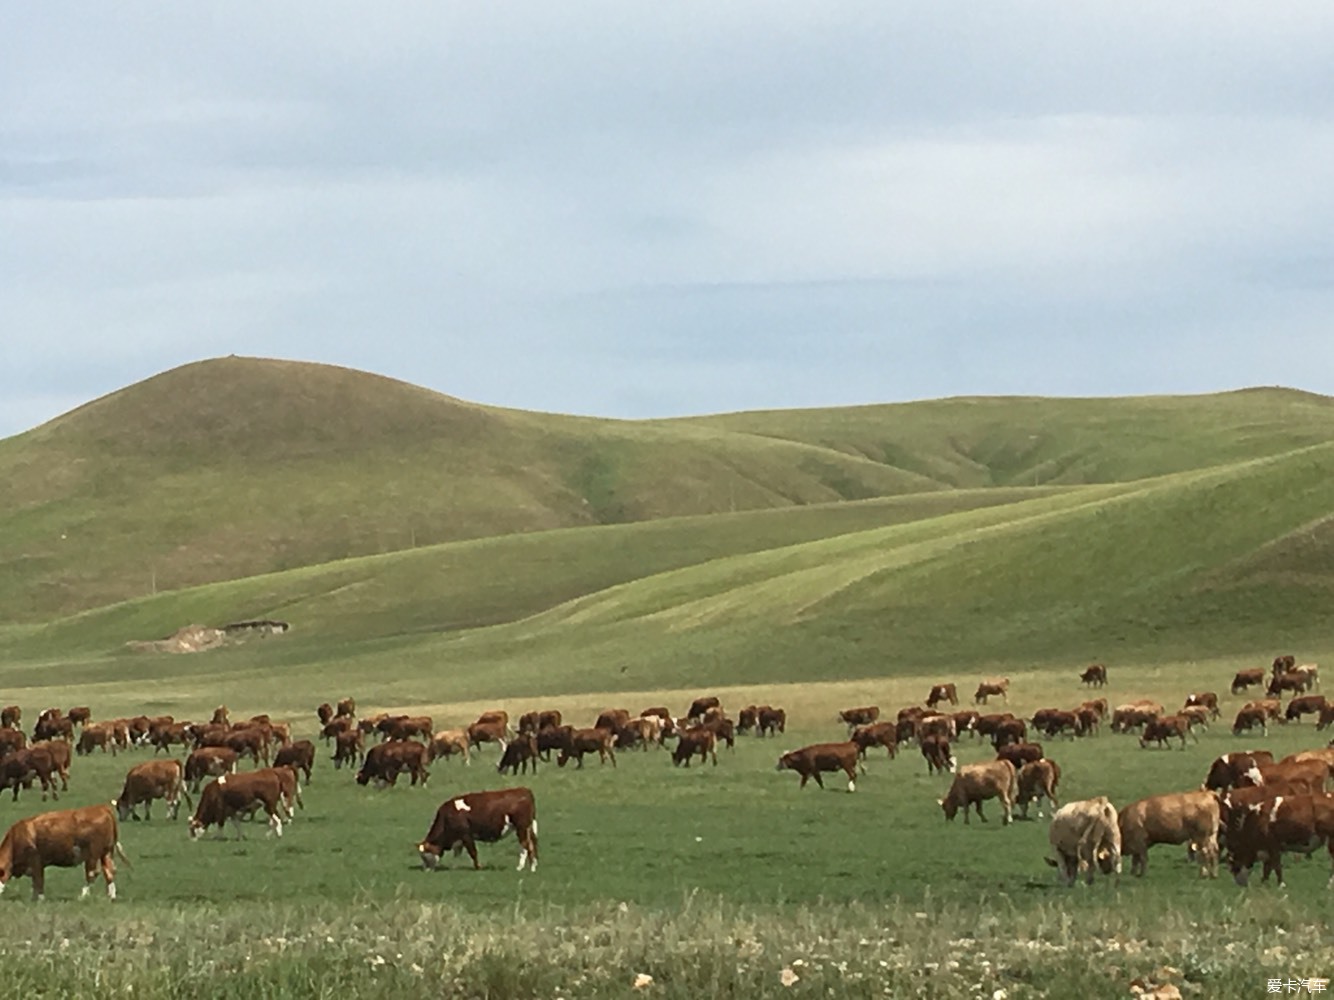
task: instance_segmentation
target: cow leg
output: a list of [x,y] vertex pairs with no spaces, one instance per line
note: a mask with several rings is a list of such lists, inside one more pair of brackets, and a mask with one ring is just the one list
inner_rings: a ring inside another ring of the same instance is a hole
[[823,789],[824,787],[821,775],[821,773],[817,770],[812,773],[812,775],[817,783],[817,785]]
[[473,864],[474,870],[480,870],[480,865],[475,842],[471,836],[466,836],[463,842],[463,846],[466,850]]
[[716,767],[718,762],[717,760],[716,749],[709,751],[712,759],[712,765]]
[[40,901],[44,900],[44,869],[39,859],[35,867],[31,870],[30,875],[32,882],[32,893],[34,901]]

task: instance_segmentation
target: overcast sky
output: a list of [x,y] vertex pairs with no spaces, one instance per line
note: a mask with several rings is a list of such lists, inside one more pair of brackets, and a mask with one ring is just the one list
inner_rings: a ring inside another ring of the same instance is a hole
[[0,15],[0,437],[27,429],[86,401],[187,361],[233,353],[328,362],[383,373],[469,400],[536,410],[630,417],[891,401],[961,394],[1123,395],[1281,384],[1334,394],[1334,6],[1326,2],[802,2],[333,3],[11,4]]

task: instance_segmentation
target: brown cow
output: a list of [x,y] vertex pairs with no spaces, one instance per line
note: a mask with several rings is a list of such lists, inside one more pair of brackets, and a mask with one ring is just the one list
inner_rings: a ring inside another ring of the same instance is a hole
[[1022,818],[1028,819],[1028,803],[1039,802],[1037,816],[1042,819],[1043,814],[1040,800],[1046,798],[1054,809],[1060,806],[1056,793],[1061,775],[1060,766],[1050,759],[1044,758],[1023,764],[1017,773],[1018,789],[1016,804],[1020,810]]
[[867,706],[843,710],[838,713],[838,721],[847,725],[850,732],[860,725],[867,725],[878,721],[880,712],[879,706]]
[[1272,697],[1278,697],[1285,691],[1291,691],[1297,693],[1305,692],[1312,685],[1312,678],[1308,673],[1291,671],[1272,676],[1265,692]]
[[686,715],[687,721],[694,721],[702,719],[707,711],[711,708],[720,707],[720,701],[718,697],[714,696],[705,696],[694,699]]
[[990,798],[1000,798],[1003,811],[1003,825],[1011,824],[1013,808],[1018,790],[1017,773],[1010,761],[997,760],[987,762],[964,765],[959,768],[945,798],[938,800],[947,821],[952,821],[958,810],[962,807],[965,825],[969,823],[969,809],[974,807],[981,821],[987,821],[982,809],[982,802]]
[[110,749],[113,757],[117,751],[114,728],[107,723],[87,724],[81,731],[79,741],[75,748],[77,753],[84,755],[91,754],[93,750],[100,748],[104,754]]
[[338,732],[335,737],[334,756],[331,758],[335,769],[341,769],[344,764],[351,766],[357,764],[362,760],[364,753],[364,735],[359,728],[353,727]]
[[561,752],[556,761],[558,766],[564,767],[572,757],[576,759],[578,769],[583,769],[583,754],[595,752],[599,755],[600,764],[605,764],[608,759],[616,766],[614,747],[615,736],[613,732],[595,727],[587,729],[574,729],[570,727],[563,727],[565,736],[560,748]]
[[860,764],[858,745],[853,741],[834,743],[815,744],[785,753],[779,757],[776,769],[796,771],[801,777],[799,788],[804,788],[810,778],[814,777],[818,785],[824,788],[821,773],[843,771],[848,777],[848,792],[854,792],[857,769]]
[[1046,708],[1036,711],[1031,719],[1034,729],[1050,738],[1054,738],[1063,732],[1067,732],[1073,737],[1079,729],[1080,724],[1078,717],[1075,712],[1052,708]]
[[185,747],[190,745],[191,739],[188,729],[188,723],[172,723],[153,727],[149,734],[148,740],[154,747],[154,756],[160,751],[165,751],[170,755],[172,744],[178,744]]
[[947,701],[952,705],[957,706],[958,700],[956,687],[955,683],[941,683],[932,686],[925,703],[928,708],[935,709],[940,702]]
[[267,815],[270,834],[282,835],[283,820],[280,814],[283,807],[283,786],[279,774],[272,770],[264,770],[221,775],[216,781],[205,786],[194,814],[189,821],[188,829],[191,839],[199,839],[210,826],[218,826],[220,838],[225,838],[225,824],[230,820],[239,840],[244,837],[238,818],[250,815],[262,807]]
[[218,706],[213,713],[210,722],[215,725],[230,725],[229,712],[227,706],[224,704]]
[[1326,887],[1334,889],[1334,796],[1326,794],[1281,795],[1247,806],[1241,821],[1229,838],[1229,866],[1238,885],[1248,885],[1250,872],[1257,858],[1264,856],[1263,882],[1272,870],[1276,874],[1279,886],[1283,887],[1282,852],[1288,850],[1308,854],[1322,846],[1329,846],[1332,871]]
[[260,727],[253,727],[220,734],[217,744],[234,750],[240,755],[250,755],[256,766],[262,762],[267,767],[270,762],[268,733]]
[[151,819],[151,802],[156,799],[164,799],[171,819],[177,819],[181,798],[184,797],[188,808],[194,807],[185,788],[183,764],[175,760],[151,760],[132,767],[127,774],[121,793],[111,804],[117,809],[120,821],[124,822],[128,819],[138,820],[137,806],[142,803],[145,808],[144,819]]
[[736,732],[743,734],[758,728],[759,706],[753,704],[742,708],[739,712],[736,724]]
[[508,741],[508,734],[505,723],[499,720],[492,719],[485,721],[480,720],[467,727],[467,734],[469,743],[472,748],[479,748],[484,743],[493,742],[498,744],[502,755]]
[[932,736],[941,736],[949,741],[953,741],[957,735],[953,718],[952,716],[938,714],[925,716],[918,721],[917,730],[917,737],[919,741],[924,738]]
[[1036,743],[1022,742],[1024,743],[1013,743],[997,748],[997,759],[1007,760],[1017,769],[1021,769],[1025,764],[1044,759],[1045,755],[1042,744]]
[[1146,748],[1150,742],[1157,742],[1160,748],[1165,747],[1169,739],[1179,738],[1181,742],[1180,749],[1185,750],[1188,733],[1198,744],[1198,736],[1195,735],[1187,718],[1180,715],[1174,715],[1148,720],[1140,738],[1141,748]]
[[78,706],[70,709],[65,715],[74,725],[85,726],[91,719],[91,711],[89,707],[85,706]]
[[592,728],[603,729],[614,733],[630,721],[631,715],[627,709],[620,708],[603,710],[598,716]]
[[1273,753],[1266,749],[1240,752],[1229,752],[1215,759],[1211,765],[1202,786],[1204,789],[1222,792],[1237,785],[1242,775],[1255,766],[1274,763]]
[[1238,711],[1232,728],[1233,736],[1239,736],[1243,732],[1249,731],[1257,727],[1261,729],[1263,735],[1267,736],[1267,714],[1264,709],[1253,705],[1247,705]]
[[1115,872],[1118,882],[1121,871],[1121,840],[1116,809],[1106,797],[1068,803],[1053,814],[1048,839],[1058,860],[1046,859],[1048,863],[1061,869],[1061,876],[1066,886],[1073,886],[1081,870],[1085,871],[1087,884],[1093,884],[1096,864],[1106,875]]
[[518,731],[520,733],[531,732],[535,733],[544,728],[561,726],[563,717],[561,710],[541,710],[525,713],[520,717]]
[[1009,678],[993,678],[981,681],[974,695],[975,703],[986,704],[991,696],[999,696],[1008,703],[1008,696]]
[[1295,656],[1290,654],[1276,656],[1272,663],[1271,668],[1273,674],[1276,675],[1295,668]]
[[1284,717],[1286,721],[1299,721],[1304,714],[1315,714],[1318,720],[1328,705],[1324,694],[1311,694],[1294,697],[1289,703],[1285,711]]
[[1112,713],[1111,730],[1115,733],[1127,733],[1136,728],[1142,727],[1162,714],[1162,706],[1132,703],[1116,707]]
[[614,732],[614,748],[619,749],[628,749],[637,746],[643,751],[647,751],[650,744],[658,741],[660,734],[661,719],[651,718],[633,718]]
[[1334,703],[1327,703],[1325,707],[1320,711],[1316,727],[1317,731],[1321,731],[1334,723]]
[[477,841],[488,843],[500,841],[511,828],[515,831],[520,847],[518,870],[522,871],[526,864],[532,872],[537,869],[538,847],[535,801],[532,791],[524,786],[507,789],[469,793],[449,799],[439,807],[427,835],[418,846],[423,868],[435,869],[445,851],[453,849],[456,854],[466,849],[475,870],[480,868],[476,846]]
[[517,776],[521,770],[526,774],[530,765],[535,775],[538,767],[538,751],[536,733],[519,734],[507,745],[496,770],[503,774],[507,769]]
[[960,735],[967,732],[975,736],[977,735],[976,727],[981,715],[975,710],[962,710],[950,714],[955,724],[956,733]]
[[1080,682],[1090,686],[1105,686],[1107,683],[1107,671],[1105,665],[1100,663],[1094,663],[1080,673]]
[[1236,672],[1230,688],[1231,694],[1235,695],[1245,692],[1249,687],[1265,684],[1265,674],[1263,668],[1253,668]]
[[188,783],[191,790],[198,793],[205,777],[213,776],[217,777],[235,772],[238,759],[236,751],[226,747],[202,747],[193,751],[187,756],[184,767],[184,780]]
[[673,751],[672,758],[674,766],[683,765],[689,769],[691,758],[697,754],[702,761],[711,757],[713,765],[717,766],[716,737],[712,730],[701,727],[694,727],[681,732],[676,746]]
[[355,779],[358,784],[366,785],[373,780],[378,789],[396,785],[398,775],[405,771],[411,774],[411,783],[414,787],[420,782],[424,787],[429,777],[426,767],[427,749],[424,744],[411,740],[377,744],[366,753]]
[[434,734],[429,745],[429,759],[446,758],[456,755],[462,756],[465,765],[470,765],[470,746],[466,730],[458,729],[442,730]]
[[22,715],[22,711],[19,705],[10,705],[0,710],[0,726],[7,728],[14,729],[18,728]]
[[280,748],[273,760],[273,767],[289,767],[304,774],[306,784],[309,785],[315,758],[315,745],[307,740],[301,740]]
[[376,727],[384,740],[399,741],[415,737],[419,737],[428,741],[434,733],[434,719],[429,716],[412,717],[408,716],[396,716],[381,721]]
[[356,703],[354,698],[350,697],[346,697],[337,702],[335,712],[335,717],[355,717],[356,713]]
[[1006,712],[1004,713],[994,713],[978,716],[974,723],[973,729],[980,736],[994,739],[997,728],[1003,723],[1016,718],[1012,713]]
[[34,777],[40,781],[44,802],[49,791],[52,799],[58,800],[54,778],[59,776],[59,770],[49,750],[35,745],[15,752],[0,761],[0,791],[13,787],[13,800],[17,801],[20,788],[30,785]]
[[951,749],[949,740],[937,735],[924,738],[920,744],[920,751],[928,766],[928,775],[953,772],[957,769],[957,762],[954,757]]
[[106,885],[108,898],[114,900],[116,895],[113,853],[127,861],[118,839],[118,827],[115,814],[109,805],[100,804],[73,809],[49,812],[17,821],[9,829],[0,843],[0,893],[11,878],[27,875],[32,879],[33,899],[44,899],[45,866],[72,867],[82,863],[85,869],[85,883],[81,895],[87,897],[100,870]]
[[878,722],[873,724],[857,727],[851,735],[850,740],[858,745],[861,757],[865,758],[867,750],[874,746],[884,746],[890,759],[897,755],[897,741],[895,733],[895,724],[888,722]]
[[1146,871],[1148,849],[1156,844],[1194,844],[1198,850],[1202,877],[1216,877],[1218,862],[1217,836],[1220,820],[1220,801],[1212,791],[1200,790],[1151,796],[1126,806],[1120,811],[1119,820],[1123,852],[1132,859],[1131,870],[1133,875],[1142,876]]
[[1004,719],[996,724],[991,736],[993,746],[998,748],[1012,742],[1024,742],[1027,738],[1027,726],[1023,719],[1016,718]]
[[758,735],[767,737],[779,733],[785,733],[786,721],[786,713],[784,709],[770,706],[760,706],[758,713]]
[[22,731],[0,727],[0,760],[18,750],[24,749],[27,745],[27,738]]
[[61,791],[68,791],[68,782],[72,756],[71,744],[63,740],[50,740],[29,744],[32,750],[41,749],[50,753],[55,769],[56,775],[61,779]]
[[1208,707],[1201,705],[1193,705],[1182,708],[1178,715],[1186,720],[1190,730],[1201,729],[1207,731],[1211,720],[1211,714]]
[[715,735],[717,741],[725,743],[729,749],[733,749],[735,744],[735,728],[732,720],[720,715],[707,716],[700,724],[701,727],[711,730]]
[[317,717],[321,728],[326,727],[334,719],[334,707],[326,702],[319,705],[316,710]]
[[1209,711],[1211,718],[1218,719],[1221,715],[1218,705],[1218,697],[1216,693],[1211,691],[1190,693],[1184,701],[1183,709],[1198,706],[1203,706]]
[[1330,774],[1330,764],[1322,758],[1286,759],[1272,764],[1256,764],[1240,774],[1236,783],[1238,787],[1261,787],[1277,785],[1290,792],[1319,793],[1325,791]]

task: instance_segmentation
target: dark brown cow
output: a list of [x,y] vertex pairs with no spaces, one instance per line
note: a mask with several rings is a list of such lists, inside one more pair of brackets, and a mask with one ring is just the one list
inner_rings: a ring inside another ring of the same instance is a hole
[[1232,730],[1234,736],[1238,736],[1257,727],[1261,729],[1262,733],[1267,736],[1267,714],[1264,709],[1253,705],[1248,705],[1239,710],[1235,718]]
[[250,755],[257,767],[261,762],[267,767],[270,761],[268,733],[259,726],[245,729],[232,731],[222,735],[218,744],[234,750],[240,755]]
[[977,736],[976,726],[981,716],[976,710],[961,710],[951,714],[957,734],[961,736],[966,732]]
[[1162,714],[1162,707],[1158,705],[1138,703],[1119,706],[1113,711],[1110,729],[1115,733],[1127,733],[1135,729],[1143,727]]
[[1017,775],[1018,791],[1016,802],[1024,819],[1028,819],[1028,806],[1030,802],[1038,802],[1038,818],[1043,818],[1041,799],[1046,798],[1053,809],[1058,808],[1060,804],[1056,795],[1061,775],[1059,765],[1054,761],[1043,758],[1025,764],[1019,768]]
[[720,707],[720,700],[715,696],[705,696],[694,699],[686,715],[687,720],[693,721],[702,719],[707,711],[711,708],[715,708]]
[[85,706],[77,706],[67,711],[66,716],[74,725],[83,726],[87,724],[91,719],[91,711],[89,707]]
[[996,725],[991,738],[994,747],[998,748],[1012,742],[1025,742],[1027,738],[1027,726],[1023,719],[1011,718],[1002,721]]
[[1334,797],[1328,794],[1282,795],[1247,806],[1240,822],[1229,835],[1229,866],[1238,885],[1246,886],[1255,861],[1262,856],[1264,860],[1263,882],[1272,870],[1276,874],[1279,885],[1283,885],[1282,853],[1286,850],[1309,854],[1323,846],[1329,846],[1332,872],[1326,886],[1334,889]]
[[1326,696],[1320,694],[1296,696],[1290,701],[1285,711],[1284,718],[1288,721],[1299,721],[1304,714],[1315,714],[1318,720],[1327,706]]
[[631,715],[627,709],[606,709],[598,715],[593,728],[602,729],[614,733],[630,721]]
[[1325,707],[1320,711],[1316,727],[1317,731],[1322,731],[1332,724],[1334,724],[1334,703],[1327,703]]
[[535,775],[538,767],[538,751],[536,734],[532,733],[519,734],[508,744],[497,766],[497,771],[503,773],[507,770],[517,776],[522,768],[523,773],[527,773],[530,765]]
[[480,868],[476,846],[477,841],[488,843],[500,841],[511,828],[515,831],[520,847],[518,870],[522,871],[526,865],[532,871],[537,870],[538,846],[535,800],[532,791],[524,786],[507,789],[469,793],[449,799],[440,805],[425,839],[417,845],[424,869],[435,869],[445,851],[453,849],[456,854],[466,849],[475,870]]
[[316,710],[317,717],[321,728],[326,727],[334,719],[334,710],[333,706],[326,702],[319,705]]
[[847,725],[850,732],[860,725],[868,725],[879,720],[880,710],[878,706],[866,706],[843,710],[838,713],[838,721]]
[[1075,736],[1091,736],[1096,734],[1103,716],[1096,710],[1090,707],[1082,706],[1075,710],[1076,723]]
[[1105,665],[1100,663],[1094,663],[1080,673],[1080,682],[1090,686],[1105,686],[1107,683],[1107,671]]
[[854,792],[857,769],[860,764],[859,755],[860,748],[854,741],[834,743],[815,744],[785,753],[778,759],[776,770],[793,770],[801,776],[799,788],[804,788],[812,776],[820,787],[824,788],[821,773],[843,771],[848,777],[848,792]]
[[236,751],[226,747],[202,747],[193,751],[187,756],[184,767],[184,780],[188,783],[191,790],[198,793],[204,778],[212,776],[217,777],[235,772],[238,759]]
[[1311,685],[1312,679],[1309,674],[1290,671],[1273,676],[1267,685],[1266,692],[1270,697],[1280,697],[1285,690],[1297,693],[1305,692]]
[[1007,760],[1018,770],[1028,763],[1044,759],[1045,755],[1043,746],[1039,743],[1022,742],[1008,744],[997,749],[997,759]]
[[740,709],[736,724],[736,731],[743,734],[752,730],[756,730],[758,726],[759,707],[756,705],[749,705]]
[[1210,691],[1191,693],[1185,700],[1183,708],[1188,708],[1196,706],[1202,706],[1209,710],[1210,717],[1217,720],[1220,716],[1217,693]]
[[399,741],[415,737],[419,737],[424,740],[428,740],[432,737],[434,730],[434,719],[429,716],[412,717],[408,716],[396,716],[382,721],[376,726],[384,739]]
[[127,861],[118,840],[118,827],[115,814],[109,805],[100,804],[73,809],[49,812],[18,821],[11,826],[0,843],[0,893],[12,877],[30,876],[35,900],[44,899],[44,867],[72,867],[82,864],[85,870],[85,883],[81,895],[86,897],[100,871],[104,879],[109,900],[116,899],[114,854]]
[[956,685],[952,683],[933,684],[925,703],[928,708],[935,709],[940,702],[947,701],[952,705],[958,706],[958,699]]
[[1231,694],[1235,695],[1245,692],[1249,687],[1262,685],[1266,683],[1264,670],[1260,668],[1254,668],[1239,671],[1235,674],[1230,687]]
[[647,751],[650,744],[657,741],[661,730],[661,720],[641,718],[631,719],[623,726],[614,731],[614,749],[628,749],[638,746],[641,751]]
[[1295,656],[1291,654],[1285,654],[1274,657],[1271,667],[1272,674],[1276,675],[1293,669],[1295,665]]
[[785,733],[786,721],[786,713],[784,709],[770,706],[760,706],[758,714],[758,736],[770,736],[779,733]]
[[525,713],[520,717],[518,733],[530,732],[535,733],[544,728],[561,726],[563,717],[560,710],[541,710]]
[[73,743],[73,724],[69,718],[57,714],[46,718],[39,718],[34,728],[33,742],[56,739],[61,739]]
[[1181,742],[1180,749],[1185,750],[1188,734],[1198,743],[1198,737],[1194,733],[1187,718],[1179,714],[1148,720],[1140,738],[1141,748],[1147,748],[1149,743],[1156,742],[1160,748],[1164,748],[1170,739],[1179,738]]
[[561,752],[556,761],[558,766],[564,767],[571,758],[575,759],[578,768],[582,769],[584,765],[583,758],[586,753],[598,752],[600,764],[605,764],[608,759],[616,766],[614,747],[615,736],[613,732],[595,727],[586,729],[574,729],[570,727],[564,727],[565,736],[560,747]]
[[1004,702],[1008,700],[1009,677],[986,679],[980,682],[974,697],[975,703],[987,704],[989,697],[1000,696]]
[[151,760],[135,766],[128,772],[121,793],[112,804],[117,810],[121,822],[128,819],[139,820],[136,810],[141,803],[145,809],[144,819],[151,819],[151,802],[156,799],[164,799],[171,819],[177,819],[181,799],[185,798],[188,809],[194,807],[185,788],[183,764],[175,760]]
[[0,760],[17,751],[27,746],[27,738],[22,731],[0,727]]
[[946,773],[956,771],[957,763],[953,755],[949,740],[939,735],[932,735],[921,740],[920,751],[928,766],[928,774]]
[[978,716],[974,723],[974,731],[979,735],[993,740],[997,729],[1002,723],[1015,718],[1012,713],[1006,712],[1004,713],[993,713]]
[[19,750],[0,760],[0,791],[13,787],[13,800],[17,801],[20,788],[30,784],[34,778],[40,781],[44,802],[49,791],[52,798],[58,800],[54,778],[59,776],[59,771],[49,750],[35,746]]
[[1106,698],[1099,698],[1087,700],[1080,704],[1079,709],[1089,709],[1096,712],[1100,720],[1105,720],[1109,714],[1110,710]]
[[300,740],[279,749],[273,760],[273,767],[288,767],[304,774],[306,784],[309,785],[315,758],[315,745],[307,740]]
[[420,782],[424,787],[430,775],[426,769],[427,747],[422,743],[410,740],[377,744],[366,753],[355,781],[362,786],[374,781],[377,788],[396,785],[398,774],[408,772],[411,776],[411,784],[415,786]]
[[268,817],[269,832],[282,837],[283,784],[277,772],[267,769],[257,771],[222,775],[216,781],[205,786],[194,814],[189,821],[189,834],[192,839],[199,839],[210,826],[218,826],[220,838],[225,837],[225,824],[230,820],[239,840],[245,837],[239,822],[240,817],[250,815],[262,807]]
[[878,722],[873,724],[857,727],[850,736],[851,741],[857,744],[861,755],[864,759],[868,750],[875,746],[882,746],[886,748],[888,757],[893,758],[897,755],[898,743],[895,732],[895,724],[888,722]]
[[1063,732],[1067,732],[1073,737],[1079,728],[1079,719],[1075,712],[1052,708],[1046,708],[1036,711],[1031,719],[1034,729],[1050,738],[1054,738]]
[[698,755],[703,760],[711,757],[713,765],[717,766],[716,745],[716,737],[712,730],[701,727],[686,729],[680,733],[677,745],[673,751],[672,760],[674,766],[683,765],[688,768],[692,757]]
[[361,761],[364,753],[364,737],[362,731],[358,728],[354,727],[338,732],[335,739],[334,755],[332,759],[335,769],[341,769],[344,764],[351,766]]
[[15,705],[10,705],[0,710],[0,726],[7,728],[17,728],[21,720],[22,714],[21,706]]
[[722,716],[715,715],[707,718],[699,724],[704,728],[710,729],[714,733],[717,740],[726,744],[729,749],[735,748],[735,728],[732,720]]
[[1229,752],[1215,759],[1211,765],[1203,784],[1204,789],[1222,792],[1239,784],[1242,775],[1254,767],[1274,763],[1273,753],[1267,750]]

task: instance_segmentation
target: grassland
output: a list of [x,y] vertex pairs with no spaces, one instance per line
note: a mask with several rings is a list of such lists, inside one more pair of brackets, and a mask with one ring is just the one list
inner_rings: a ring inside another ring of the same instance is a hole
[[[1110,664],[1110,699],[1152,696],[1170,704],[1283,652],[1334,663],[1328,608],[1334,605],[1334,412],[1326,398],[1279,390],[1140,400],[956,400],[843,410],[745,414],[632,423],[493,410],[356,372],[230,358],[177,369],[0,444],[0,700],[26,708],[89,703],[100,718],[146,711],[196,719],[223,701],[238,715],[269,711],[310,731],[314,704],[353,693],[364,711],[415,708],[453,725],[489,708],[559,707],[578,722],[611,705],[677,707],[707,690],[731,706],[766,700],[790,711],[787,746],[838,736],[833,713],[851,704],[917,704],[931,682],[1009,674],[1017,712],[1079,700],[1078,669],[1095,659]],[[653,977],[643,996],[1125,996],[1132,977],[1171,978],[1189,996],[1255,996],[1270,977],[1334,975],[1325,861],[1294,862],[1287,891],[1199,881],[1177,851],[1155,851],[1147,878],[1065,893],[1044,866],[1045,823],[946,825],[934,802],[945,786],[912,757],[873,760],[856,794],[806,788],[773,769],[777,743],[748,739],[712,768],[674,769],[661,753],[623,754],[619,768],[546,768],[526,779],[538,796],[543,858],[538,874],[515,874],[512,843],[488,850],[485,870],[416,871],[413,849],[445,795],[512,782],[487,765],[436,765],[430,789],[363,790],[322,761],[304,813],[281,840],[187,843],[182,822],[126,823],[122,900],[75,903],[77,873],[53,873],[42,909],[17,885],[0,902],[17,931],[0,949],[0,983],[27,996],[626,996],[637,973]],[[1107,793],[1116,802],[1196,785],[1213,755],[1244,745],[1220,728],[1185,751],[1141,751],[1133,739],[1105,736],[1049,748],[1065,769],[1064,798]],[[290,620],[292,633],[195,655],[134,653],[126,643],[255,616]],[[65,803],[105,801],[118,790],[128,759],[80,759]],[[1267,743],[1280,753],[1325,742],[1307,726],[1278,729]],[[0,821],[40,808],[0,799]]]

